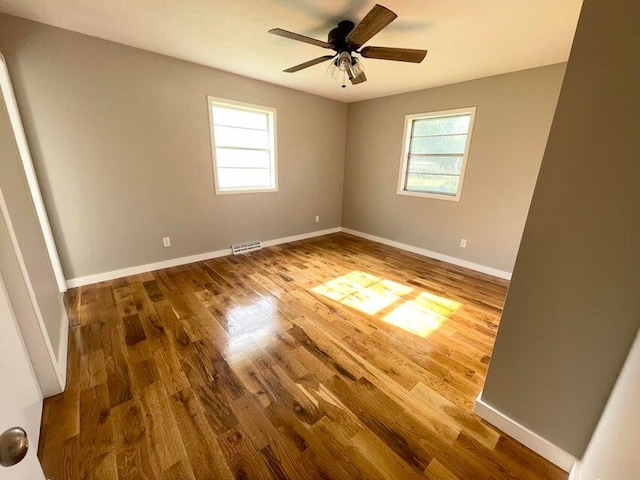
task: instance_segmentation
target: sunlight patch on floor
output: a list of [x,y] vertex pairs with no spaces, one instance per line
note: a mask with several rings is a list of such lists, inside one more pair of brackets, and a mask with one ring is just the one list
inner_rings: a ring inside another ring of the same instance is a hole
[[388,323],[399,327],[407,331],[423,337],[427,336],[439,327],[447,319],[447,317],[461,305],[457,302],[424,292],[421,292],[416,299],[405,301],[388,314],[383,317],[383,320]]
[[405,295],[411,292],[413,288],[359,271],[355,271],[331,280],[319,286],[312,289],[312,291],[369,315],[374,315],[399,300],[401,296]]
[[426,292],[422,292],[415,296],[414,288],[360,271],[354,271],[333,279],[311,289],[314,292],[371,316],[375,315],[385,309],[397,304],[395,308],[381,319],[388,323],[420,336],[425,337],[435,330],[446,320],[449,315],[462,305],[458,302]]

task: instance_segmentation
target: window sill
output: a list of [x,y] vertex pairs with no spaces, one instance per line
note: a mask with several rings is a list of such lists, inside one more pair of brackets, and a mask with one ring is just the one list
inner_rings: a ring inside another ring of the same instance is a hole
[[276,188],[262,189],[249,189],[227,190],[222,190],[216,189],[215,192],[216,195],[239,194],[267,193],[279,192],[277,186]]
[[403,190],[398,190],[396,193],[399,195],[428,198],[448,201],[452,201],[459,202],[461,194],[454,195],[456,196],[450,195],[444,195],[432,193],[415,192]]

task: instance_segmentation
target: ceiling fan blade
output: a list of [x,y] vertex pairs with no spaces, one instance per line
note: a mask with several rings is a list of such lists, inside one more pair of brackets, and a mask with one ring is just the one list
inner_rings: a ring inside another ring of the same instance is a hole
[[362,20],[355,27],[347,36],[346,39],[353,47],[358,48],[365,43],[394,20],[397,16],[395,13],[383,6],[376,4]]
[[397,61],[419,63],[423,61],[427,53],[427,50],[408,49],[400,48],[380,47],[366,46],[359,52],[363,57],[368,58]]
[[335,55],[326,55],[328,56],[323,56],[286,69],[284,72],[289,73],[293,73],[312,66],[326,61],[331,59],[335,57]]
[[333,49],[332,45],[326,42],[302,35],[278,28],[270,29],[269,33],[286,38],[310,44],[329,49]]
[[363,71],[361,74],[356,77],[352,78],[351,79],[351,74],[350,77],[351,83],[354,85],[356,85],[364,82],[367,81],[366,75]]

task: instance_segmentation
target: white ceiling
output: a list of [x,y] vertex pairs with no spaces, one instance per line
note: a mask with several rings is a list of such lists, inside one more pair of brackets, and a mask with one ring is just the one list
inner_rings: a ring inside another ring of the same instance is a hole
[[268,29],[278,27],[326,41],[327,32],[343,19],[360,20],[376,2],[372,0],[29,0],[0,0],[0,11],[105,39],[346,102],[351,102],[567,61],[582,0],[377,0],[398,14],[398,18],[370,41],[367,45],[425,49],[430,52],[420,65],[369,59],[363,59],[368,82],[342,89],[341,84],[326,73],[327,63],[293,74],[282,73],[283,69],[329,53],[324,49],[267,34]]

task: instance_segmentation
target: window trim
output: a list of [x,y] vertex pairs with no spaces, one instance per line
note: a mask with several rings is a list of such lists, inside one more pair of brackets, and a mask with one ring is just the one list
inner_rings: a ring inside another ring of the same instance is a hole
[[[461,108],[405,115],[402,149],[398,181],[396,194],[401,195],[460,202],[468,157],[473,131],[476,110],[476,106]],[[405,185],[406,173],[408,166],[409,152],[413,121],[419,119],[460,115],[461,114],[470,114],[470,120],[459,179],[458,187],[458,191],[456,195],[448,195],[440,193],[430,193],[409,191],[405,190]]]
[[[278,167],[277,144],[277,108],[254,104],[208,95],[207,100],[209,115],[209,125],[214,181],[215,195],[278,192]],[[272,173],[273,187],[269,188],[253,188],[227,189],[221,190],[218,181],[218,171],[216,149],[213,109],[214,105],[233,107],[239,107],[246,110],[253,110],[261,113],[265,113],[269,114],[269,127],[273,134],[269,136],[270,143],[270,147],[272,154]]]

